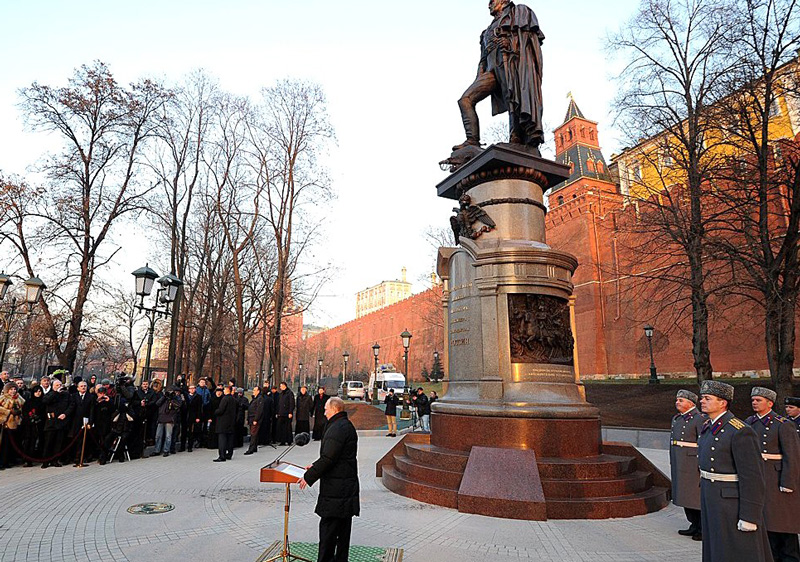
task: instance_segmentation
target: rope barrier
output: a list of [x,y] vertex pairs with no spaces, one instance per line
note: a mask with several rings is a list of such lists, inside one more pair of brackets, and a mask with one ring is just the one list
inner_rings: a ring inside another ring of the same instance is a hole
[[80,437],[83,431],[79,431],[68,445],[60,452],[48,458],[40,458],[31,457],[22,451],[14,439],[14,432],[9,432],[8,435],[9,440],[16,452],[25,460],[29,462],[40,463],[46,463],[59,458],[65,453],[70,450]]

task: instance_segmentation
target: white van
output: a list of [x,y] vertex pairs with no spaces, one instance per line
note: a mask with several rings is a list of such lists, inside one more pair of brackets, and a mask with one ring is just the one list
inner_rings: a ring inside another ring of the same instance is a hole
[[338,393],[342,399],[356,399],[365,400],[365,393],[364,384],[360,381],[345,381],[340,386]]
[[[395,395],[402,396],[406,383],[405,377],[402,373],[394,372],[384,372],[378,371],[377,377],[378,401],[382,403],[388,393],[389,389],[394,389]],[[373,386],[375,382],[375,373],[373,372],[370,379],[368,390],[370,397],[373,390]]]

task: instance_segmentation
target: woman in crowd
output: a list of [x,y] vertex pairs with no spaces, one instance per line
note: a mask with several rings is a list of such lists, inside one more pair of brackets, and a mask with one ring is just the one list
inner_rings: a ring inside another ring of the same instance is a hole
[[327,420],[324,414],[326,403],[330,397],[326,393],[324,387],[320,387],[318,390],[318,394],[313,398],[313,412],[314,422],[312,438],[316,441],[321,440],[324,432],[325,426]]
[[[22,415],[22,426],[24,441],[24,452],[27,457],[32,458],[41,458],[43,453],[44,433],[44,408],[42,402],[43,390],[41,386],[37,384],[31,388],[31,398],[23,404]],[[32,462],[26,459],[25,466],[29,467],[33,466]]]
[[18,389],[16,383],[10,382],[5,384],[2,395],[0,398],[0,430],[2,434],[0,445],[0,470],[10,465],[12,458],[12,451],[11,438],[17,441],[16,436],[17,430],[20,426],[22,419],[22,409],[25,401],[22,397],[18,395]]
[[306,433],[310,432],[310,418],[313,412],[313,398],[308,394],[308,390],[306,386],[301,386],[299,395],[296,400],[295,434]]

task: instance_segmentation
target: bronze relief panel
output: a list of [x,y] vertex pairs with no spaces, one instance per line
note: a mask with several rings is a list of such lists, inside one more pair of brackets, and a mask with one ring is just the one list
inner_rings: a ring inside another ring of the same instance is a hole
[[511,363],[527,363],[573,365],[573,348],[574,342],[571,330],[569,305],[566,299],[546,295],[528,294],[508,294]]

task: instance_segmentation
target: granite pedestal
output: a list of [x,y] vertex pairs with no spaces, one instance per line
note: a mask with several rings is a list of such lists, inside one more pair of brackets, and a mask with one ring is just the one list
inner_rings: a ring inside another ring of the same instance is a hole
[[572,276],[578,264],[574,257],[546,245],[544,191],[569,176],[568,167],[536,156],[517,145],[492,145],[437,186],[439,196],[459,200],[460,208],[451,222],[460,235],[458,248],[440,248],[437,269],[444,283],[445,350],[449,379],[446,395],[433,405],[431,437],[407,437],[377,465],[387,488],[415,499],[484,515],[522,519],[623,517],[642,514],[664,507],[668,501],[668,480],[632,448],[614,444],[612,454],[602,442],[598,410],[588,403],[576,369],[574,307]]

